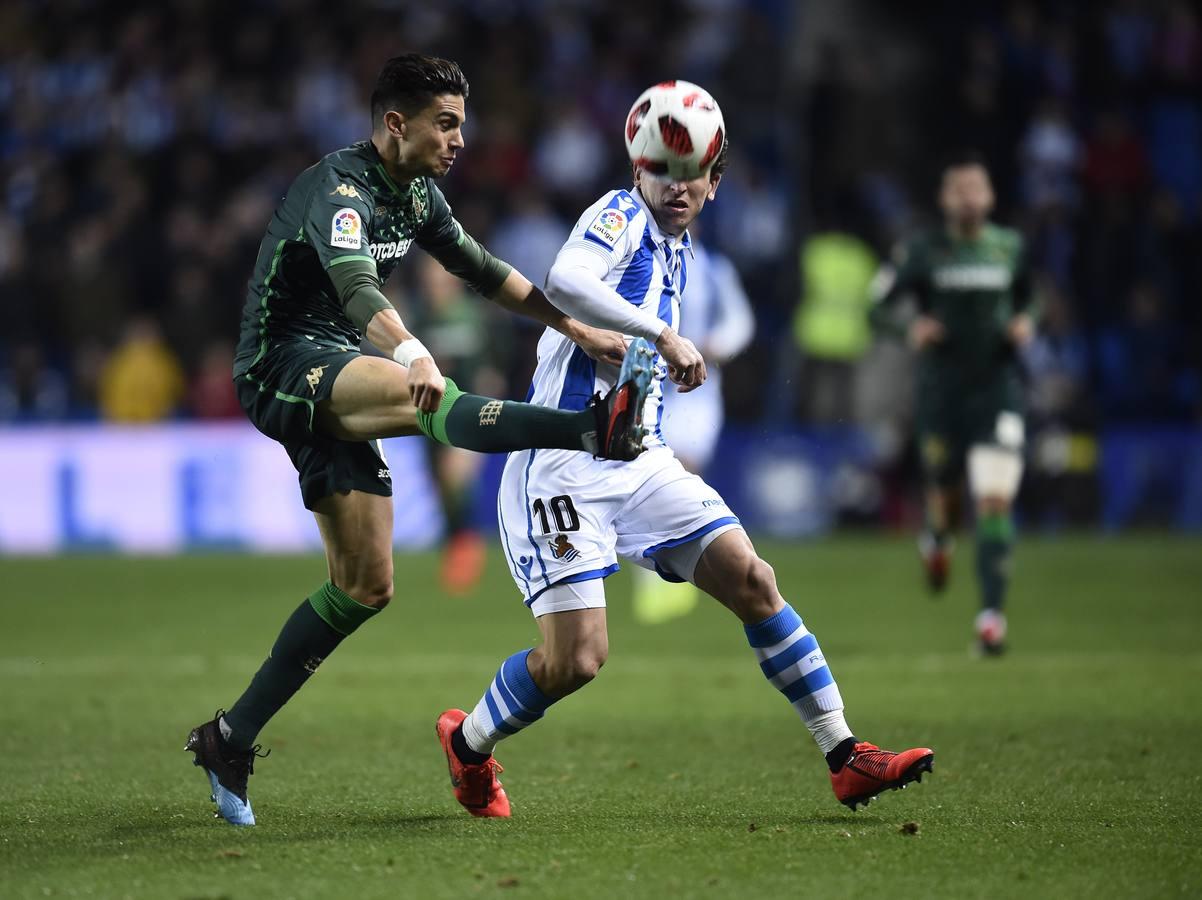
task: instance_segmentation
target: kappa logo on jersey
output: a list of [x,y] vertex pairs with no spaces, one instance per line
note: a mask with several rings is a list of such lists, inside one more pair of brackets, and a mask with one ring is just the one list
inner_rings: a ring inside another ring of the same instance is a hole
[[355,187],[341,182],[336,189],[330,192],[332,196],[336,194],[347,198],[361,199]]
[[616,242],[628,225],[628,218],[620,209],[608,208],[600,212],[586,230],[586,234],[598,239],[611,249],[616,246]]
[[330,242],[331,246],[352,249],[360,249],[362,245],[362,229],[360,216],[354,209],[344,208],[337,211],[333,216]]
[[315,394],[322,377],[324,371],[328,366],[323,365],[314,367],[310,370],[306,376],[306,380],[313,394]]
[[412,239],[403,239],[405,240],[382,243],[373,243],[369,245],[369,252],[378,261],[402,257],[406,254],[412,243]]

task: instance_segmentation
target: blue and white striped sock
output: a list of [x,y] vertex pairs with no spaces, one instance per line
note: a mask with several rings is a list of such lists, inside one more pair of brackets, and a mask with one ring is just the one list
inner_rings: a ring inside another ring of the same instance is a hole
[[780,690],[797,711],[825,755],[846,739],[853,736],[843,716],[843,703],[839,690],[816,639],[805,627],[801,618],[787,603],[779,612],[757,624],[744,626],[749,643],[755,651],[762,671],[772,684]]
[[549,698],[541,691],[529,673],[526,658],[533,650],[526,649],[511,656],[503,662],[491,684],[473,710],[464,721],[462,726],[464,738],[471,749],[482,754],[490,754],[498,741],[521,730],[539,720],[557,698]]

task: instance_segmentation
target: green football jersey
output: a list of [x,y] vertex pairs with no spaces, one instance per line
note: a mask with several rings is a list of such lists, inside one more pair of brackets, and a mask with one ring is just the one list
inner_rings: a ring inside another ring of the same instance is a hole
[[1022,236],[1014,230],[987,223],[975,240],[960,240],[941,229],[922,234],[901,245],[894,255],[895,277],[879,291],[873,318],[878,325],[888,325],[888,305],[901,296],[914,295],[922,312],[942,322],[946,337],[919,355],[919,387],[978,386],[1017,376],[1017,356],[1006,332],[1010,320],[1030,304],[1030,285]]
[[260,248],[244,308],[234,370],[235,377],[252,369],[276,341],[307,340],[327,347],[358,349],[362,336],[347,315],[326,270],[352,260],[373,260],[382,285],[414,242],[441,259],[460,244],[462,231],[442,193],[428,177],[417,178],[406,185],[398,185],[387,173],[371,141],[362,141],[330,154],[298,176],[275,211]]

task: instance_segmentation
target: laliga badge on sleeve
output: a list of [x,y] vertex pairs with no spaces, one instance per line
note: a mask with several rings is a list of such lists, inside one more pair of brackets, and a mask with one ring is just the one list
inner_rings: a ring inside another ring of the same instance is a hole
[[626,214],[616,208],[606,208],[600,212],[586,230],[586,235],[591,235],[602,242],[611,249],[615,247],[618,239],[628,226],[628,220]]
[[342,208],[335,213],[332,222],[330,246],[351,249],[360,249],[362,240],[362,230],[360,217],[356,210],[349,208]]

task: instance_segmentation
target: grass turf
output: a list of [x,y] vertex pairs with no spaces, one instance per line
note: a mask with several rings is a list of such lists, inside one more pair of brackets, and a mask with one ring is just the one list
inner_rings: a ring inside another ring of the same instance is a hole
[[274,752],[250,782],[259,827],[239,830],[212,819],[206,781],[181,750],[189,728],[234,701],[288,613],[324,577],[319,559],[200,556],[170,559],[0,559],[0,773],[0,896],[182,897],[758,897],[790,894],[940,897],[1195,896],[1202,891],[1202,784],[1195,749],[1202,741],[1202,543],[1182,538],[1147,536],[1125,539],[1077,538],[1022,543],[1011,611],[1013,653],[1000,660],[974,660],[967,652],[975,596],[969,554],[963,553],[945,599],[926,598],[910,540],[847,538],[819,544],[762,546],[786,593],[822,641],[860,736],[894,748],[926,743],[937,750],[934,776],[852,815],[833,800],[823,761],[787,704],[761,677],[735,619],[712,603],[677,625],[641,629],[630,618],[624,574],[611,579],[611,659],[598,681],[499,750],[516,816],[508,821],[470,819],[453,801],[432,724],[442,707],[473,704],[503,657],[532,643],[537,632],[495,556],[478,594],[451,600],[437,590],[433,555],[397,557],[398,596],[390,609],[340,649],[261,737]]

